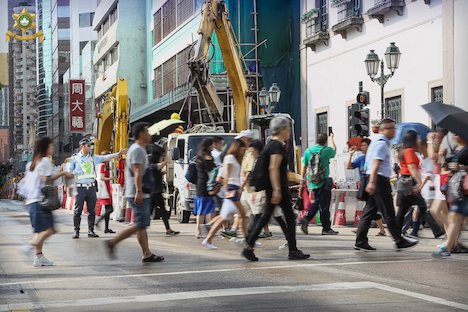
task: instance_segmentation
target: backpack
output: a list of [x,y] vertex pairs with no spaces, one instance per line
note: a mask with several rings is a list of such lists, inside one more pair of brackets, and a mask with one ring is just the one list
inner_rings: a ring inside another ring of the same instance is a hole
[[266,156],[263,150],[261,154],[255,163],[251,172],[250,173],[248,178],[250,186],[254,189],[255,192],[259,192],[265,190],[267,186],[269,181],[269,177],[267,176],[268,172],[268,168],[266,166],[266,162],[265,160]]
[[309,181],[313,183],[314,184],[320,184],[324,182],[326,178],[326,171],[325,167],[321,164],[321,153],[323,149],[323,148],[317,153],[311,153],[311,157],[308,168],[308,173]]
[[197,183],[198,175],[196,165],[196,157],[195,157],[190,160],[187,171],[185,175],[185,179],[189,182],[193,184],[195,184]]

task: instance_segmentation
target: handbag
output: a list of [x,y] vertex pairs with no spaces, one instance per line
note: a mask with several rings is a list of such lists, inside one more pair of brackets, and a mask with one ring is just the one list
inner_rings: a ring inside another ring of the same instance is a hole
[[304,200],[302,196],[303,190],[304,189],[303,187],[300,191],[298,196],[296,200],[293,205],[293,209],[297,210],[298,211],[303,211],[304,209]]
[[53,186],[52,182],[49,176],[46,181],[44,186],[41,189],[41,197],[40,206],[45,210],[52,211],[60,208],[61,207],[61,203],[59,199],[57,190],[55,186]]
[[367,201],[369,198],[369,193],[365,190],[367,185],[368,179],[368,175],[364,174],[362,175],[361,176],[358,191],[356,195],[356,198],[361,201]]
[[397,182],[396,188],[397,192],[401,193],[401,195],[406,196],[413,194],[413,190],[414,182],[412,177],[410,176],[400,176]]

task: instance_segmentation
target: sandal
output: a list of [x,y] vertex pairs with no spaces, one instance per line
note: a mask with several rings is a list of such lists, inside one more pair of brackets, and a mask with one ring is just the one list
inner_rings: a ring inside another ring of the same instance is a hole
[[152,262],[160,262],[164,260],[164,257],[155,255],[156,254],[152,254],[152,255],[146,258],[143,258],[142,261],[143,263]]
[[379,232],[375,235],[378,236],[386,236],[386,232]]

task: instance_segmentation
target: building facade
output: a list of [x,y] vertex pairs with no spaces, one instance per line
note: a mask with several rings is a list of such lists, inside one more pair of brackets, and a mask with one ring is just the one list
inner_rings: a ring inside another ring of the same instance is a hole
[[86,110],[85,133],[70,133],[70,118],[64,117],[64,128],[68,134],[63,138],[64,150],[64,157],[70,156],[77,147],[79,140],[87,133],[91,133],[96,116],[96,112],[94,102],[94,68],[92,58],[97,37],[97,32],[93,29],[92,25],[97,5],[97,0],[90,0],[86,1],[70,1],[70,40],[71,44],[70,59],[70,68],[64,75],[64,116],[70,116],[69,91],[69,80],[77,79],[81,79],[85,80],[86,92],[86,101],[85,108]]
[[37,40],[37,95],[38,117],[37,135],[40,137],[48,135],[48,121],[52,116],[52,86],[53,74],[52,37],[52,0],[36,0],[37,16],[36,15],[37,25],[37,31],[43,31],[45,40],[41,42]]
[[[303,47],[301,54],[302,60],[302,107],[303,115],[309,122],[303,124],[303,131],[307,131],[309,145],[314,143],[317,133],[326,132],[329,126],[333,127],[339,150],[345,147],[345,143],[349,138],[349,123],[348,108],[351,104],[356,102],[359,81],[363,81],[364,89],[370,92],[370,119],[379,119],[381,114],[381,91],[379,85],[371,81],[367,73],[364,61],[370,50],[375,50],[380,59],[384,58],[384,53],[392,41],[401,51],[399,67],[385,85],[384,94],[384,110],[387,116],[399,122],[413,121],[431,125],[431,119],[420,106],[434,100],[467,108],[467,89],[463,87],[468,81],[466,57],[460,57],[468,52],[466,30],[468,23],[464,17],[468,11],[468,2],[457,0],[408,1],[400,0],[318,0],[316,1],[302,1],[303,23],[302,29]],[[385,65],[385,74],[390,73]]]
[[146,1],[118,0],[103,0],[98,3],[95,14],[92,27],[97,33],[98,38],[94,49],[93,60],[95,77],[94,90],[94,97],[98,110],[105,99],[105,95],[116,85],[118,77],[127,79],[129,96],[131,100],[131,110],[137,109],[146,102],[147,75],[146,62],[146,34],[145,30],[146,12]]
[[[13,109],[9,114],[14,116],[13,129],[13,142],[14,150],[18,156],[21,155],[22,161],[27,161],[34,146],[34,140],[29,139],[35,136],[37,127],[36,82],[36,44],[34,40],[12,40],[12,61],[14,74],[11,86],[14,91],[12,100],[13,102]],[[13,9],[14,13],[19,13],[23,8],[27,9],[30,13],[35,13],[35,6],[20,6]],[[27,36],[33,34],[35,30],[28,29],[25,33]],[[13,32],[20,34],[22,30],[14,29]]]

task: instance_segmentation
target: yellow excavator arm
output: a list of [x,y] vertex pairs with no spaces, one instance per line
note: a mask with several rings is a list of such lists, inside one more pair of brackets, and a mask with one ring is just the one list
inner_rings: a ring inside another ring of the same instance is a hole
[[190,59],[189,64],[194,82],[194,86],[207,106],[212,116],[218,117],[222,116],[222,103],[218,96],[209,76],[207,64],[209,61],[209,49],[211,42],[211,36],[215,30],[223,58],[233,96],[235,117],[236,131],[244,130],[248,128],[248,116],[251,99],[249,88],[247,83],[239,54],[236,47],[234,34],[232,32],[232,28],[224,1],[220,0],[205,0],[202,12],[202,19],[198,31],[199,37],[196,45],[194,49],[195,53],[193,58]]
[[100,112],[97,117],[98,121],[97,133],[95,143],[94,151],[97,156],[104,151],[117,152],[128,146],[128,126],[129,106],[128,87],[126,79],[119,78],[115,87],[108,93],[106,101],[103,104]]

